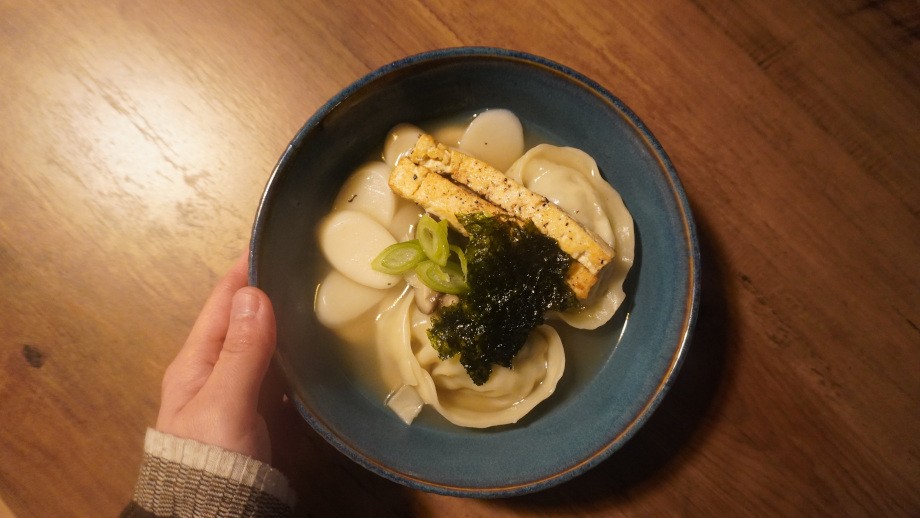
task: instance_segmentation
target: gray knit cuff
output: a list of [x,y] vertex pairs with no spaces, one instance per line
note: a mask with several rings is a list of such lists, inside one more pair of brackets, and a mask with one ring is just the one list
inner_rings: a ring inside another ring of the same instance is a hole
[[285,476],[269,465],[244,455],[214,446],[148,429],[145,436],[144,460],[133,500],[145,510],[157,516],[194,517],[233,516],[288,516],[296,499]]

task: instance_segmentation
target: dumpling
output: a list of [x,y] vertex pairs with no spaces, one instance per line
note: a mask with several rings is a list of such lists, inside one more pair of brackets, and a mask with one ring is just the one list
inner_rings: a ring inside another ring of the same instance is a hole
[[381,367],[391,370],[383,376],[403,399],[408,387],[412,387],[420,399],[430,405],[449,421],[460,426],[482,428],[515,423],[553,393],[565,367],[564,350],[559,335],[551,326],[543,325],[534,329],[513,361],[513,369],[495,366],[489,380],[482,385],[476,386],[456,358],[441,360],[428,340],[427,331],[431,324],[430,319],[415,306],[413,297],[404,294],[378,318],[377,332],[385,355],[381,360]]
[[541,144],[529,150],[508,169],[507,176],[533,191],[543,195],[564,210],[585,227],[614,247],[616,255],[611,265],[606,268],[592,294],[582,308],[555,315],[573,327],[584,329],[595,329],[610,320],[625,298],[622,285],[634,259],[634,242],[633,221],[620,196],[601,175],[594,159],[586,153],[575,148]]
[[420,369],[411,349],[411,323],[409,319],[410,311],[414,306],[414,296],[410,296],[411,287],[406,290],[381,302],[375,324],[378,359],[381,377],[384,384],[388,389],[393,390],[403,385],[417,387],[420,374]]

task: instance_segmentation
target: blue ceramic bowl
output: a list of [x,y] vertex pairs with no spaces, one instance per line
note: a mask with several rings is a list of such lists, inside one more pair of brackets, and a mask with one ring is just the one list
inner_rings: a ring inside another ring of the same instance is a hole
[[[348,457],[380,475],[411,487],[450,495],[484,497],[515,495],[543,489],[574,477],[602,461],[629,439],[656,408],[681,365],[696,317],[699,285],[699,259],[694,223],[678,177],[660,145],[634,113],[604,88],[577,72],[540,57],[495,48],[458,48],[429,52],[397,61],[361,78],[323,105],[293,139],[270,177],[255,220],[250,249],[250,283],[266,291],[274,304],[278,326],[277,362],[286,378],[289,394],[305,419],[325,438]],[[558,145],[579,147],[594,157],[606,179],[619,191],[636,222],[636,261],[626,283],[627,302],[611,322],[592,334],[582,353],[567,352],[567,369],[555,393],[518,424],[483,430],[458,428],[439,418],[424,415],[408,428],[382,403],[383,396],[372,392],[343,365],[332,335],[316,321],[312,308],[318,268],[322,261],[314,230],[347,175],[379,148],[389,129],[399,123],[442,118],[491,107],[509,108],[522,119],[525,128]]]

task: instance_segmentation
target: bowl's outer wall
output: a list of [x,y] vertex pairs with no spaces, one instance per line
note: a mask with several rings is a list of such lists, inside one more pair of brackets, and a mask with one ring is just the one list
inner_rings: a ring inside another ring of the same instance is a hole
[[[602,460],[633,433],[661,398],[679,364],[695,316],[698,286],[698,256],[692,219],[675,173],[655,140],[629,110],[590,81],[554,64],[515,53],[448,53],[398,62],[358,82],[322,108],[295,138],[271,178],[257,216],[252,243],[251,280],[271,296],[279,323],[277,359],[302,414],[318,431],[350,457],[386,477],[414,487],[465,496],[507,495],[539,489],[565,480]],[[519,424],[486,431],[461,429],[430,420],[408,427],[383,406],[380,395],[369,393],[351,379],[336,351],[334,336],[316,321],[312,311],[318,266],[323,260],[315,238],[316,223],[327,213],[342,181],[380,147],[388,130],[402,121],[416,123],[499,106],[516,112],[527,127],[557,143],[582,148],[596,159],[604,175],[620,193],[634,217],[637,236],[637,260],[627,282],[627,303],[601,333],[605,342],[589,367],[567,368],[563,389]]]

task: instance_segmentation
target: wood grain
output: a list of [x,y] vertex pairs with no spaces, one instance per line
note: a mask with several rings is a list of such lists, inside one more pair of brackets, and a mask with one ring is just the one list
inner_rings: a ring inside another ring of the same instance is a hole
[[719,515],[914,516],[920,514],[920,165],[920,5],[909,0],[784,2],[667,0],[658,2],[522,1],[288,2],[23,2],[0,0],[0,298],[0,498],[15,516],[114,515],[128,500],[138,470],[144,429],[156,418],[160,377],[191,326],[211,286],[246,245],[261,190],[285,144],[316,108],[360,75],[408,54],[453,45],[491,45],[528,51],[569,65],[609,88],[639,115],[662,142],[681,176],[698,223],[703,257],[703,304],[690,356],[661,407],[633,440],[601,465],[569,483],[537,494],[506,500],[464,500],[409,490],[373,475],[332,449],[287,408],[271,414],[276,464],[290,476],[300,494],[300,511],[315,516]]

